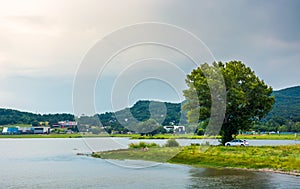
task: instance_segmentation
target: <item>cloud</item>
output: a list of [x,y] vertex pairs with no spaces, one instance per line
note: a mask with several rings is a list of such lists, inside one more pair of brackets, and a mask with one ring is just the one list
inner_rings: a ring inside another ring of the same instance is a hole
[[[186,29],[198,36],[210,48],[217,60],[225,61],[235,59],[242,60],[270,85],[277,89],[293,85],[299,85],[297,74],[300,67],[298,62],[300,54],[300,23],[298,19],[300,15],[298,9],[300,2],[296,0],[284,1],[253,1],[249,0],[241,1],[237,0],[229,1],[218,0],[214,1],[192,1],[188,3],[176,0],[156,1],[102,1],[92,0],[87,2],[82,0],[76,1],[67,0],[63,1],[40,1],[36,0],[20,1],[13,0],[1,2],[0,13],[0,83],[2,87],[1,92],[4,100],[0,103],[4,106],[36,110],[47,112],[63,111],[64,107],[58,104],[64,104],[66,111],[71,111],[72,81],[80,63],[86,53],[95,43],[119,28],[124,26],[147,21],[163,22],[173,24]],[[136,58],[135,53],[145,58],[151,54],[162,54],[165,59],[175,60],[182,69],[189,71],[190,67],[184,68],[186,61],[181,57],[165,51],[156,52],[157,49],[142,48],[132,52],[128,51],[122,58],[122,54],[114,60],[105,79],[106,85],[110,85],[109,79],[114,77],[123,67],[118,63]],[[24,98],[19,89],[24,86],[30,86],[26,90],[29,94],[26,101],[38,104],[34,106],[24,101],[17,103],[13,103],[13,99],[20,99]],[[140,86],[139,93],[134,94],[137,99],[139,95],[145,97]],[[109,105],[102,104],[99,111],[108,109]],[[58,99],[56,104],[52,95],[58,91],[60,95],[53,95]],[[43,98],[51,99],[46,102]],[[43,92],[39,91],[42,86]]]

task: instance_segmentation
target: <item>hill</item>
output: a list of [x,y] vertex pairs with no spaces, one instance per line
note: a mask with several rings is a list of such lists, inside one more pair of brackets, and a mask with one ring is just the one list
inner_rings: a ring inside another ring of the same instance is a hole
[[[129,118],[135,117],[134,118],[138,121],[145,121],[149,119],[151,117],[149,109],[151,109],[152,114],[161,115],[165,114],[164,120],[161,125],[168,125],[173,124],[178,125],[180,121],[181,111],[181,103],[175,103],[163,102],[144,100],[140,100],[142,101],[137,101],[132,107],[121,110],[114,113],[110,112],[109,112],[102,114],[98,114],[99,120],[100,120],[102,125],[107,126],[112,126],[115,130],[116,128],[120,129],[122,128],[122,124],[118,122],[121,121],[121,122],[126,119],[127,124],[132,124],[135,122]],[[185,116],[183,116],[180,124],[185,124],[187,120]],[[161,107],[165,107],[166,112],[162,112],[161,108]],[[162,113],[160,114],[161,111]]]
[[22,112],[17,110],[7,109],[0,108],[0,125],[22,124],[28,124],[37,125],[39,121],[40,122],[49,122],[49,124],[53,124],[59,122],[57,121],[66,120],[72,121],[74,120],[74,116],[70,114],[43,114],[45,115],[31,113],[27,112]]
[[[132,115],[137,121],[144,121],[150,118],[149,106],[153,113],[159,115],[166,113],[162,125],[179,124],[187,124],[186,113],[181,114],[181,103],[158,102],[156,101],[142,100],[137,102],[131,107],[115,112],[108,112],[90,117],[86,116],[79,118],[79,122],[88,125],[97,125],[110,126],[112,130],[117,130],[121,131],[125,129],[119,121],[120,120],[127,120],[128,124],[134,123],[129,119]],[[300,86],[297,86],[272,92],[275,97],[275,103],[272,110],[270,112],[262,122],[262,124],[268,127],[277,127],[283,125],[290,125],[292,123],[300,122]],[[15,124],[34,124],[37,122],[43,122],[47,121],[51,124],[63,120],[74,120],[74,116],[70,114],[46,114],[44,115],[18,111],[19,110],[3,109],[0,108],[0,125]],[[162,112],[162,107],[165,107],[166,112]],[[180,121],[180,116],[183,116],[181,122]]]
[[275,91],[273,93],[275,97],[275,103],[273,106],[273,108],[269,113],[266,118],[266,120],[273,120],[277,122],[281,125],[285,123],[283,121],[290,120],[294,122],[300,122],[300,86],[295,86],[297,87],[293,87]]
[[[279,123],[279,125],[284,124],[287,120],[291,120],[294,122],[300,122],[300,85],[295,87],[287,88],[282,90],[274,91],[273,94],[275,97],[275,103],[272,110],[269,113],[264,120],[265,121],[272,120]],[[142,121],[149,119],[150,115],[149,111],[149,107],[150,103],[156,101],[139,101],[132,106],[132,107],[116,112],[118,115],[118,117],[124,117],[129,116],[126,110],[129,109],[132,114],[137,120]],[[162,125],[167,125],[173,122],[176,126],[179,122],[181,109],[181,103],[177,103],[159,102],[165,104],[167,109],[167,115]],[[102,123],[107,123],[110,117],[115,118],[113,113],[108,113],[104,114],[100,114],[99,117]],[[186,123],[186,118],[184,114],[184,119],[184,123]]]
[[[260,122],[261,126],[256,129],[264,131],[272,130],[278,130],[280,126],[284,125],[288,125],[290,126],[282,131],[291,131],[292,125],[300,121],[300,85],[295,87],[287,88],[282,90],[274,91],[273,94],[275,97],[275,103],[273,106],[273,108],[266,117]],[[117,120],[115,115],[116,114],[118,118],[122,120],[130,117],[128,110],[130,110],[130,113],[139,121],[144,121],[150,118],[149,105],[156,101],[139,101],[131,107],[114,113],[109,112],[104,114],[98,114],[100,120],[103,125],[110,125],[114,129],[122,129],[123,128]],[[172,124],[178,125],[179,123],[181,112],[181,103],[155,102],[158,103],[164,103],[167,109],[167,115],[162,125],[168,125]],[[183,118],[180,124],[187,124],[186,114],[187,113],[183,113]]]

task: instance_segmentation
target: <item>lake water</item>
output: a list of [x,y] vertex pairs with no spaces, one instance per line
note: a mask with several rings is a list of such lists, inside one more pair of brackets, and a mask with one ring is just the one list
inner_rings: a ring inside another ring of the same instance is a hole
[[[214,169],[194,168],[186,166],[138,161],[110,161],[83,156],[77,156],[76,153],[89,153],[92,151],[98,151],[122,148],[126,148],[128,143],[133,142],[126,138],[92,138],[88,139],[0,139],[0,188],[29,188],[27,189],[42,188],[123,188],[186,188],[190,189],[203,188],[300,188],[300,177],[280,174],[226,169]],[[158,140],[154,142],[163,144],[166,140]],[[180,140],[180,143],[184,144],[188,141]]]

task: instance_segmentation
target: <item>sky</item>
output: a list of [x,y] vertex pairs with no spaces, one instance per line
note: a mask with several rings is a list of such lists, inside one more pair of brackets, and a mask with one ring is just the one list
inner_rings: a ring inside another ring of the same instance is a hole
[[[110,56],[111,50],[119,50],[126,44],[139,38],[143,40],[156,39],[162,40],[168,43],[176,42],[184,49],[191,47],[204,55],[211,55],[211,59],[203,59],[203,61],[215,60],[220,61],[240,60],[252,69],[262,79],[275,90],[300,85],[298,73],[300,69],[300,23],[298,19],[300,15],[300,1],[294,0],[267,0],[263,1],[255,0],[215,0],[211,1],[191,0],[187,1],[179,0],[127,0],[123,1],[73,0],[47,0],[7,1],[1,0],[0,17],[0,107],[9,108],[38,113],[74,112],[74,99],[82,104],[94,107],[94,112],[102,112],[116,110],[129,106],[140,99],[152,99],[164,101],[177,102],[183,100],[182,91],[185,87],[184,83],[185,75],[198,66],[176,49],[156,44],[145,44],[122,50],[105,65],[103,61],[98,64],[102,69],[87,66],[90,57],[95,60]],[[175,32],[185,31],[200,40],[206,47],[196,48],[190,38]],[[141,25],[148,23],[165,23],[166,29],[145,26],[136,29],[134,25]],[[93,86],[94,91],[86,91],[86,86]],[[89,78],[95,71],[97,71],[97,78]],[[104,44],[108,44],[103,49],[99,48]],[[168,36],[169,28],[173,34]]]

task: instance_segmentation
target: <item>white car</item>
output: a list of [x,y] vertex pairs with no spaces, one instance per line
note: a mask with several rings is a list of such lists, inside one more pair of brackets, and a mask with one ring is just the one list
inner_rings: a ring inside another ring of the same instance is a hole
[[239,139],[235,139],[229,142],[227,142],[226,141],[225,146],[249,146],[249,145],[248,141]]

